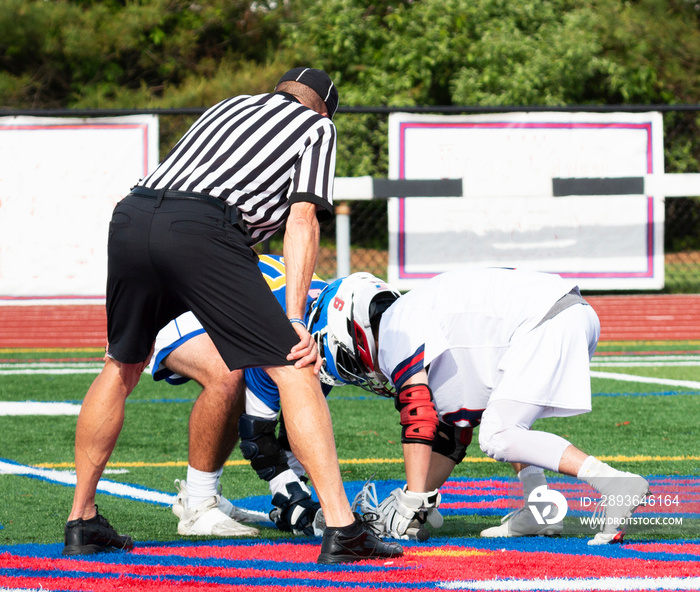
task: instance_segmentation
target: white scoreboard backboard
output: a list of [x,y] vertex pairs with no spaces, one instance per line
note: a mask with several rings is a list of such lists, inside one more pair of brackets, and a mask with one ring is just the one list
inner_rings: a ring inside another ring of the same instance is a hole
[[662,123],[660,113],[564,113],[550,112],[463,116],[391,114],[389,124],[390,177],[396,179],[463,178],[463,198],[393,198],[389,200],[389,282],[404,290],[441,272],[468,265],[520,267],[555,273],[577,279],[582,289],[607,290],[630,289],[657,289],[663,287],[663,236],[664,214],[663,195],[552,196],[552,179],[634,177],[664,173]]
[[112,118],[85,119],[26,117],[0,117],[0,303],[14,303],[18,300],[74,299],[85,301],[104,299],[107,267],[107,232],[113,206],[142,178],[158,164],[158,118],[149,114]]

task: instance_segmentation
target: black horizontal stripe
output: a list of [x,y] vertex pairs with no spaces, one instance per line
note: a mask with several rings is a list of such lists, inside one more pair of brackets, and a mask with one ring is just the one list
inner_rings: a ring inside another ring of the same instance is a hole
[[622,177],[618,178],[552,178],[553,197],[560,197],[574,195],[579,196],[596,195],[600,196],[607,195],[641,195],[645,193],[645,185],[643,177]]

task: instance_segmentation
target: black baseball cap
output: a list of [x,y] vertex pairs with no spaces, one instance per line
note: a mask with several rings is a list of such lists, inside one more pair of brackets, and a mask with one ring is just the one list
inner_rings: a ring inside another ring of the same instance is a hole
[[328,74],[322,70],[305,67],[297,67],[286,72],[280,79],[278,84],[287,81],[296,81],[312,89],[324,101],[329,117],[332,119],[338,107],[339,102],[339,98],[337,90]]

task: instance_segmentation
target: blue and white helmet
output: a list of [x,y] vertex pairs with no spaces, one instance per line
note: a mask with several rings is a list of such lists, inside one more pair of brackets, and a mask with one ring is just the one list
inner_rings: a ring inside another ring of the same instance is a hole
[[335,386],[349,384],[355,385],[383,396],[393,396],[393,392],[377,366],[377,346],[373,330],[377,331],[380,315],[400,296],[399,292],[380,279],[368,273],[360,272],[335,281],[325,289],[311,306],[307,328],[314,337],[325,362],[319,376],[323,383]]

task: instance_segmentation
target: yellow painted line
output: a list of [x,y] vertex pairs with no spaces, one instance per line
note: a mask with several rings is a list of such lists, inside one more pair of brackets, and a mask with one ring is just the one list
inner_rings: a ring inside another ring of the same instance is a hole
[[[158,463],[139,462],[109,462],[107,465],[108,468],[151,468],[174,467],[187,467],[187,461],[173,461]],[[60,463],[43,463],[32,465],[31,466],[38,468],[70,469],[75,467],[74,463],[64,462]],[[242,465],[248,464],[248,461],[230,461],[226,463],[227,466]]]
[[411,549],[408,556],[435,557],[468,557],[492,555],[496,552],[493,551],[487,551],[472,549],[450,549],[437,548],[426,550],[415,549]]
[[599,456],[598,459],[603,461],[624,462],[666,462],[689,461],[696,461],[700,460],[700,456],[661,456],[639,455],[631,456],[615,455],[613,456]]
[[[612,456],[600,455],[598,459],[605,462],[668,462],[691,461],[700,461],[700,456],[696,455],[680,456],[661,456],[639,455],[632,456],[616,455]],[[109,462],[106,467],[113,468],[187,467],[187,461],[171,461],[159,463],[140,462]],[[340,459],[339,464],[361,465],[368,464],[403,464],[403,459],[397,458],[370,458],[366,459]],[[42,463],[31,466],[39,468],[62,468],[67,469],[74,468],[74,463],[62,462],[64,463]],[[469,463],[498,462],[488,457],[466,457],[463,462]],[[245,466],[249,464],[247,460],[234,460],[225,462],[225,466]]]
[[339,464],[353,464],[357,465],[368,464],[403,464],[403,458],[390,459],[370,458],[366,459],[339,459]]
[[[599,350],[607,346],[634,346],[641,345],[656,346],[673,344],[681,346],[700,346],[700,341],[694,340],[689,341],[683,340],[667,340],[645,341],[606,341],[599,342]],[[47,348],[0,348],[0,354],[21,353],[41,353],[54,352],[58,353],[65,352],[93,352],[97,351],[101,352],[105,349],[94,347],[69,347],[65,348],[55,347]]]
[[644,341],[613,341],[603,340],[599,342],[599,346],[614,346],[647,345],[656,345],[654,346],[663,345],[675,344],[682,345],[700,345],[700,341],[692,340],[666,340]]

